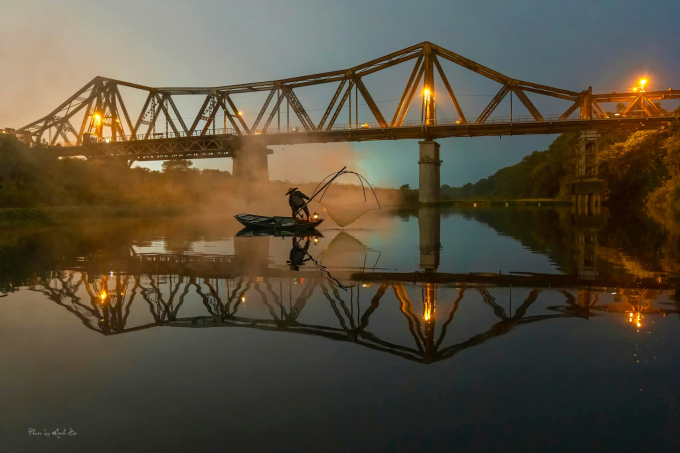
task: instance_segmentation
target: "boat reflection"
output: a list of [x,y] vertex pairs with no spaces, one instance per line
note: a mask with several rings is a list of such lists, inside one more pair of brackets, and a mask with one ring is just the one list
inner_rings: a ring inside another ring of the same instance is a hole
[[296,231],[278,230],[274,231],[262,230],[257,230],[246,228],[244,228],[236,234],[236,237],[295,237],[299,238],[303,237],[318,238],[323,238],[323,235],[318,230],[314,229],[307,231]]

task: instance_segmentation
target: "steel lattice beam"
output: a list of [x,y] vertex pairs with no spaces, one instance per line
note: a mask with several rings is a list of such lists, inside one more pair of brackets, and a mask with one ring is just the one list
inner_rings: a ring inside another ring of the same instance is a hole
[[[422,83],[431,94],[423,103],[422,125],[427,129],[439,123],[434,100],[434,73],[438,73],[463,125],[475,115],[463,111],[440,62],[441,58],[500,84],[502,88],[476,119],[475,126],[493,121],[491,115],[509,91],[515,94],[532,116],[537,128],[542,130],[545,118],[528,98],[527,93],[571,101],[571,105],[562,115],[549,122],[568,122],[571,114],[579,110],[580,121],[609,120],[602,104],[616,102],[629,104],[619,116],[626,117],[638,105],[635,115],[650,118],[666,118],[680,115],[678,109],[669,114],[658,108],[653,101],[680,99],[680,90],[627,93],[593,94],[591,89],[578,92],[511,78],[501,73],[434,44],[424,42],[347,69],[269,81],[212,87],[151,87],[97,76],[47,115],[17,130],[27,143],[37,144],[48,131],[54,134],[52,142],[61,136],[66,144],[91,145],[83,142],[83,135],[95,128],[101,141],[105,129],[113,142],[132,142],[140,138],[149,139],[161,111],[175,138],[199,133],[204,137],[210,135],[210,125],[214,126],[217,113],[221,108],[231,124],[235,136],[263,135],[274,142],[269,128],[275,114],[279,114],[284,97],[308,135],[305,141],[326,140],[322,132],[331,132],[340,113],[355,87],[362,96],[383,132],[381,136],[400,137],[407,135],[398,130],[411,127],[406,121],[408,110]],[[366,76],[412,60],[416,60],[407,83],[399,92],[400,98],[390,122],[386,121],[376,101],[362,80]],[[330,83],[339,83],[317,126],[308,115],[309,110],[295,94],[293,89]],[[242,93],[269,92],[252,126],[248,127],[232,98]],[[119,87],[146,92],[146,101],[139,112],[129,112]],[[174,95],[204,96],[199,112],[181,112],[173,100]],[[277,99],[261,130],[256,130],[270,107],[275,92]],[[83,115],[79,131],[72,126],[76,114]],[[347,141],[358,137],[356,131],[342,135]],[[185,124],[183,117],[194,118],[190,128]],[[647,122],[661,125],[663,119]],[[133,124],[130,113],[137,115]],[[100,121],[95,121],[95,115],[99,115]],[[496,130],[506,127],[495,125]],[[130,135],[125,135],[126,127]]]
[[475,120],[475,124],[482,124],[488,119],[491,114],[504,98],[510,90],[508,85],[504,85],[494,97],[484,110],[480,116]]

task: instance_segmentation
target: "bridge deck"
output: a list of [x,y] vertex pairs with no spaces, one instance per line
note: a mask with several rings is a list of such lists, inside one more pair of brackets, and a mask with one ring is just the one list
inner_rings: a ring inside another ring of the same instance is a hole
[[549,134],[556,134],[586,130],[597,130],[602,132],[615,129],[654,129],[669,125],[673,118],[666,116],[643,118],[615,118],[584,120],[515,122],[490,122],[479,124],[457,124],[387,127],[371,126],[354,129],[319,131],[272,132],[258,135],[238,135],[231,133],[201,136],[160,136],[143,140],[134,140],[98,143],[76,147],[64,147],[57,150],[58,155],[63,156],[81,155],[90,158],[123,158],[141,161],[164,160],[175,158],[200,158],[233,157],[233,151],[245,145],[259,145],[268,146],[316,143],[351,142],[386,140],[415,139],[421,140],[455,137],[498,136]]

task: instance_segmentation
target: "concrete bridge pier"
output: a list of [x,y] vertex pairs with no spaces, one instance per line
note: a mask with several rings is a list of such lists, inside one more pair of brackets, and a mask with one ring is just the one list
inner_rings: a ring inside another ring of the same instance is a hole
[[[598,216],[601,212],[601,193],[589,193],[576,193],[572,196],[576,213],[577,215],[586,216],[593,215]],[[582,184],[576,183],[576,187],[582,187]],[[599,184],[594,190],[601,190]]]
[[586,280],[594,280],[598,275],[597,261],[598,253],[598,235],[603,225],[604,221],[600,216],[589,214],[573,215],[572,220],[575,232],[575,253],[574,258],[576,265],[578,278]]
[[246,145],[234,151],[233,162],[233,176],[251,182],[261,182],[269,180],[268,165],[268,155],[273,154],[273,151],[261,145]]
[[440,145],[435,141],[429,140],[419,142],[419,201],[421,203],[437,203],[441,201],[440,184],[440,169],[442,161],[439,158],[439,151]]
[[420,267],[427,272],[436,272],[439,265],[441,245],[440,240],[440,208],[437,206],[420,206],[418,213],[419,235],[420,263]]
[[598,176],[598,147],[599,131],[587,130],[580,133],[577,151],[577,165],[576,180],[572,185],[572,200],[575,207],[576,214],[580,216],[596,216],[600,214],[601,206],[601,195],[603,192],[603,185]]

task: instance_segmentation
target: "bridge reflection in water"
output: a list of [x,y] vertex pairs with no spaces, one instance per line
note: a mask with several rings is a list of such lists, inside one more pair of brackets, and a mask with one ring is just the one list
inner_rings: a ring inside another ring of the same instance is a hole
[[[110,272],[102,272],[103,263],[81,262],[32,282],[30,289],[43,294],[76,318],[87,328],[104,335],[118,335],[158,327],[208,328],[236,328],[307,335],[354,344],[421,363],[434,363],[508,333],[526,324],[569,318],[589,319],[606,313],[638,330],[649,323],[644,318],[679,313],[677,305],[670,308],[662,303],[660,296],[673,287],[658,281],[632,282],[597,279],[593,275],[579,276],[536,274],[507,275],[497,274],[449,274],[436,272],[440,247],[438,226],[430,221],[434,216],[425,216],[426,220],[420,224],[422,273],[382,273],[375,270],[357,272],[338,269],[331,273],[315,260],[310,260],[300,273],[269,263],[269,237],[235,238],[235,256],[190,255],[140,255],[132,253],[126,260],[107,260],[106,265],[113,266]],[[293,252],[301,246],[300,238],[290,238]]]

